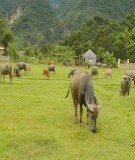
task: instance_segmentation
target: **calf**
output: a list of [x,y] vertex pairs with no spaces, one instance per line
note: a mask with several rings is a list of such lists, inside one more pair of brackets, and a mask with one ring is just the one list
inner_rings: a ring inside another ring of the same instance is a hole
[[124,96],[128,95],[129,97],[129,93],[131,85],[132,78],[128,77],[130,76],[125,75],[123,77],[122,75],[121,86],[120,96],[123,95]]
[[111,79],[112,75],[112,70],[111,69],[107,69],[103,72],[107,79],[108,76],[110,76]]
[[27,62],[26,64],[26,72],[30,72],[31,71],[31,67]]
[[44,69],[43,71],[43,75],[48,78],[49,78],[49,73],[48,69]]

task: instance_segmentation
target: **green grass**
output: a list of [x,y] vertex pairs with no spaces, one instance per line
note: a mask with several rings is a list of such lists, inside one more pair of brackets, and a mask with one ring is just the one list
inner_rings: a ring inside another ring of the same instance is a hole
[[[120,85],[120,80],[124,71],[119,69],[113,69],[112,79],[106,79],[103,74],[103,69],[99,68],[99,79],[93,79],[96,97],[102,102],[102,107],[97,120],[97,133],[93,134],[86,125],[86,111],[84,107],[83,122],[81,126],[78,124],[74,123],[74,113],[71,95],[66,99],[65,98],[69,85],[70,81],[67,77],[70,68],[67,68],[56,64],[56,75],[51,75],[49,80],[45,79],[42,74],[42,69],[47,66],[36,64],[32,64],[32,68],[31,73],[26,75],[22,71],[22,78],[13,78],[13,84],[10,85],[8,75],[5,83],[0,83],[0,159],[5,160],[83,160],[134,160],[135,156],[135,147],[131,146],[131,143],[135,142],[135,88],[131,87],[130,96],[126,97],[119,97]],[[89,71],[86,67],[81,69]]]

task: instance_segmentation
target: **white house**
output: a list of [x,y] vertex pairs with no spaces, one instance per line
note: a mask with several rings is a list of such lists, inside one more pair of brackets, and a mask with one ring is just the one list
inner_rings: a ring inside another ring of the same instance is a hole
[[87,62],[93,65],[97,64],[96,63],[97,57],[95,53],[90,49],[88,51],[83,54],[83,59],[84,63]]

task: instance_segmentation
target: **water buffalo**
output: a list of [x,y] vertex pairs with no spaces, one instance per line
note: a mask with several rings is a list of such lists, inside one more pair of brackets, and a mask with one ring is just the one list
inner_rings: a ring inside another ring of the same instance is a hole
[[103,72],[107,79],[108,76],[110,76],[111,79],[112,75],[112,70],[111,69],[107,69]]
[[[17,63],[14,69],[14,75],[15,75],[19,77],[21,76],[18,76],[22,74],[20,72],[22,70],[24,70],[26,73],[27,68],[26,67],[26,63],[24,62],[20,62],[18,63]],[[18,70],[19,68],[19,73],[18,75]]]
[[55,72],[55,65],[54,64],[50,64],[49,66],[48,64],[48,71],[51,72],[51,70],[54,74]]
[[135,71],[133,70],[129,70],[125,72],[125,75],[129,76],[130,77],[131,77],[134,82],[134,86],[135,84]]
[[69,91],[71,87],[71,92],[74,106],[75,112],[75,120],[77,120],[77,107],[79,102],[80,110],[80,124],[82,121],[82,116],[83,110],[82,106],[85,105],[83,106],[87,107],[87,125],[88,123],[88,119],[90,116],[91,124],[91,129],[94,134],[96,131],[96,120],[98,116],[100,105],[99,105],[96,97],[95,97],[93,85],[91,77],[87,72],[81,72],[81,71],[74,74],[71,80],[71,83],[67,94],[66,97],[67,99],[69,92]]
[[68,77],[69,79],[71,75],[72,77],[74,73],[75,72],[79,69],[76,67],[75,67],[71,69],[68,75]]
[[121,86],[120,96],[123,95],[124,96],[129,95],[129,93],[131,85],[132,78],[126,75],[124,75],[123,77],[122,75]]
[[91,71],[91,75],[92,77],[96,76],[98,79],[98,67],[96,66],[92,66]]
[[9,75],[10,81],[10,85],[12,82],[12,66],[10,64],[6,63],[5,64],[1,64],[0,68],[0,72],[1,78],[3,75],[4,83],[5,81],[5,75]]
[[18,66],[16,65],[14,68],[14,72],[13,76],[17,77],[21,77],[20,71]]

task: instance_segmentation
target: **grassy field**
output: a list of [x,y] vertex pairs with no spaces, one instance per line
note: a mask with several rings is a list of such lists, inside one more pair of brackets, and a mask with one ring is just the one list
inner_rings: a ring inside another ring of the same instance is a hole
[[[45,79],[42,74],[42,70],[47,66],[36,64],[32,64],[32,69],[30,74],[26,74],[22,73],[22,78],[13,78],[13,83],[10,86],[8,76],[5,83],[0,83],[0,159],[3,160],[74,160],[135,160],[135,146],[130,144],[135,143],[135,88],[131,87],[130,96],[124,97],[119,97],[120,85],[120,80],[124,71],[119,69],[113,69],[112,79],[106,79],[103,74],[103,69],[99,68],[99,79],[93,79],[96,97],[102,102],[102,107],[97,120],[97,133],[93,134],[86,125],[86,111],[84,107],[83,122],[81,126],[74,123],[74,111],[71,97],[71,93],[67,99],[64,99],[69,86],[70,80],[66,77],[70,69],[62,66],[56,66],[56,75],[51,75],[49,80]],[[81,69],[89,71],[86,67]]]

